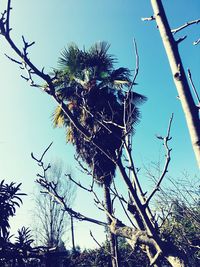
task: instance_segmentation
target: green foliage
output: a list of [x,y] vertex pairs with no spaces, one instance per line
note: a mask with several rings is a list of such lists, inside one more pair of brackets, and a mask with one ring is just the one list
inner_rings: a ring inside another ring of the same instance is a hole
[[25,195],[27,195],[23,193],[19,193],[21,184],[16,185],[15,183],[11,182],[10,184],[6,184],[4,180],[2,180],[0,184],[0,209],[1,213],[0,220],[0,239],[5,239],[8,237],[9,233],[10,224],[9,223],[9,217],[13,217],[14,216],[16,211],[16,207],[20,207],[20,204],[22,204],[21,196]]
[[164,239],[169,241],[178,246],[180,250],[183,250],[187,256],[191,266],[200,266],[200,209],[198,204],[193,203],[193,206],[191,206],[187,203],[177,199],[172,202],[172,210],[170,215],[163,225],[161,231],[161,233]]
[[21,255],[22,258],[27,257],[28,250],[29,251],[31,251],[32,248],[31,245],[32,244],[34,240],[32,239],[32,235],[30,234],[31,230],[29,228],[23,227],[22,228],[18,230],[18,236],[16,237],[15,248]]
[[16,212],[16,207],[20,207],[20,204],[22,204],[21,196],[27,195],[19,192],[21,184],[16,185],[13,181],[7,185],[3,179],[0,184],[0,209],[1,213],[0,220],[0,263],[6,265],[4,264],[12,259],[18,259],[18,263],[23,263],[23,257],[27,256],[27,252],[30,248],[30,244],[34,241],[30,237],[30,230],[24,227],[18,231],[18,236],[16,239],[16,243],[11,243],[9,233],[10,224],[9,223],[9,218],[14,216]]
[[[116,60],[112,55],[108,54],[109,45],[105,42],[101,42],[93,45],[88,51],[79,49],[75,44],[70,45],[62,53],[59,63],[61,68],[58,71],[58,77],[55,83],[56,91],[56,95],[66,104],[77,120],[90,134],[95,142],[101,146],[108,156],[106,156],[101,152],[90,142],[84,138],[84,137],[68,119],[60,107],[57,107],[53,115],[53,122],[54,126],[65,127],[67,131],[67,141],[72,142],[75,146],[77,154],[86,162],[93,171],[94,176],[100,184],[105,183],[110,184],[111,180],[115,173],[115,165],[108,157],[116,159],[116,151],[120,158],[121,152],[121,148],[124,136],[124,120],[128,120],[128,132],[134,132],[133,126],[139,121],[140,114],[137,106],[145,100],[143,96],[128,90],[131,83],[129,70],[125,68],[114,69],[114,63]],[[128,98],[128,101],[125,106],[124,103]]]
[[[110,254],[108,252],[107,243],[103,244],[101,248],[93,249],[87,249],[81,252],[80,251],[74,254],[71,254],[70,258],[68,258],[67,266],[72,267],[105,267],[110,267],[112,266],[110,258]],[[131,266],[138,267],[147,267],[148,265],[148,260],[146,256],[139,248],[133,253],[132,249],[130,247],[123,238],[121,238],[119,244],[120,262],[120,267],[127,267]]]

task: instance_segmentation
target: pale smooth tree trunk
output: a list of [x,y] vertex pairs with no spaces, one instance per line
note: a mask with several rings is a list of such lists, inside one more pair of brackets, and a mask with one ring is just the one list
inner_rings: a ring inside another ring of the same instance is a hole
[[172,73],[174,82],[177,89],[179,98],[182,105],[183,112],[184,112],[191,140],[193,149],[196,157],[199,168],[200,168],[200,130],[199,109],[195,104],[191,93],[189,84],[185,73],[180,55],[178,49],[178,42],[176,42],[172,34],[161,0],[151,0],[151,4],[154,12],[154,17],[156,21],[165,49],[168,58]]

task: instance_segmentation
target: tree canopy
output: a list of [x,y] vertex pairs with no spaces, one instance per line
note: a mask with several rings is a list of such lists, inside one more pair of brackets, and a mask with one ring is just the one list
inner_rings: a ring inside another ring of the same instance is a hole
[[108,160],[108,157],[116,160],[122,153],[122,144],[125,137],[124,121],[129,120],[128,125],[128,132],[134,132],[135,124],[139,121],[140,115],[138,105],[144,102],[146,98],[138,93],[131,91],[132,85],[130,71],[126,68],[122,67],[115,69],[114,65],[116,58],[108,53],[109,45],[105,42],[100,42],[94,44],[89,50],[81,50],[74,44],[69,45],[62,53],[59,62],[60,68],[57,73],[58,77],[55,83],[56,93],[67,105],[69,109],[81,124],[90,133],[92,137],[97,143],[101,143],[101,146],[105,153],[100,152],[95,146],[85,139],[69,120],[59,105],[53,115],[53,120],[54,126],[65,127],[67,130],[66,139],[75,145],[77,154],[92,168],[94,176],[99,183],[110,183],[111,179],[114,175],[116,167],[112,160]]

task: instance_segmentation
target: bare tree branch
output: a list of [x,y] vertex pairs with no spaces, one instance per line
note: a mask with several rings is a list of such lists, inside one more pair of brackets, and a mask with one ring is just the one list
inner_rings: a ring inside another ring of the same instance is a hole
[[135,84],[136,84],[135,82],[139,72],[139,56],[138,52],[137,45],[135,38],[134,37],[133,42],[135,54],[136,63],[133,79],[131,85],[129,89],[130,91],[134,85]]
[[200,19],[196,19],[198,20],[195,20],[187,22],[183,25],[175,29],[173,29],[170,31],[174,34],[175,34],[180,31],[184,29],[189,26],[193,25],[194,24],[198,24],[200,21]]
[[163,179],[168,171],[168,166],[171,159],[171,149],[169,149],[168,144],[168,143],[171,139],[170,134],[171,126],[173,118],[173,113],[170,119],[168,128],[166,137],[157,136],[159,137],[157,138],[163,140],[163,143],[166,149],[166,159],[164,167],[160,177],[155,187],[150,194],[145,203],[145,205],[148,205],[149,202],[156,192],[157,191],[159,190],[160,186],[161,183]]
[[91,184],[90,188],[87,188],[80,183],[80,182],[81,181],[77,182],[72,178],[70,174],[65,174],[65,176],[69,178],[69,180],[73,182],[75,184],[82,189],[86,191],[91,192],[93,191],[94,180],[93,178],[92,186]]
[[[44,165],[43,158],[44,156],[50,147],[52,145],[50,144],[39,159],[38,159],[31,153],[32,158],[35,160],[42,169],[44,174],[38,176],[43,177],[37,180],[37,181],[45,190],[44,192],[49,194],[51,196],[59,203],[63,206],[64,210],[70,214],[72,216],[77,219],[81,221],[86,221],[94,223],[100,225],[104,226],[107,225],[105,222],[102,222],[92,218],[86,216],[78,212],[67,206],[67,205],[64,200],[64,197],[60,196],[58,192],[57,193],[57,188],[55,184],[52,182],[47,181],[46,176],[46,171],[49,169],[45,168],[44,169]],[[50,166],[49,163],[48,166]]]
[[200,97],[199,96],[196,88],[193,81],[192,76],[190,69],[188,69],[188,77],[193,90],[195,95],[197,99],[199,108],[200,108]]
[[151,21],[156,19],[154,18],[156,17],[153,16],[149,17],[141,18],[142,21]]
[[[92,231],[90,231],[90,235],[97,245],[101,248],[102,248],[102,246],[97,240],[92,233]],[[109,252],[109,254],[110,254],[110,253]]]
[[198,45],[200,42],[200,37],[199,39],[193,42],[193,45]]
[[119,196],[119,194],[116,187],[115,182],[113,182],[113,184],[116,196],[117,196],[123,209],[125,214],[130,222],[135,229],[136,227],[130,217],[125,207],[123,202],[126,202],[124,203],[128,204],[127,201],[124,200],[123,196]]
[[49,145],[44,151],[41,157],[39,158],[41,159],[37,159],[33,154],[34,153],[31,153],[31,157],[36,161],[39,163],[42,163],[44,157],[47,152],[50,148],[53,143],[52,141]]

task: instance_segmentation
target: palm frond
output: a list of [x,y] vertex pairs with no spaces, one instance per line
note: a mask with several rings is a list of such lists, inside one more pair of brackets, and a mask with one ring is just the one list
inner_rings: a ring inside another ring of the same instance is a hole
[[62,110],[60,106],[57,106],[55,110],[52,115],[53,126],[56,127],[63,127],[65,123],[65,118]]
[[72,43],[73,44],[68,45],[68,47],[64,49],[61,53],[61,57],[59,59],[58,63],[61,69],[64,70],[72,75],[73,75],[80,71],[84,69],[85,65],[85,54],[83,51],[79,50],[78,46],[76,44]]
[[113,65],[116,61],[116,60],[113,56],[113,55],[107,53],[110,46],[107,42],[103,41],[104,42],[98,42],[96,43],[89,49],[87,59],[88,57],[87,65],[91,67],[95,67],[98,71],[99,72],[104,70],[109,71],[110,71],[113,69]]
[[147,101],[147,97],[138,93],[134,92],[131,92],[130,99],[131,97],[131,102],[136,106],[140,105]]

